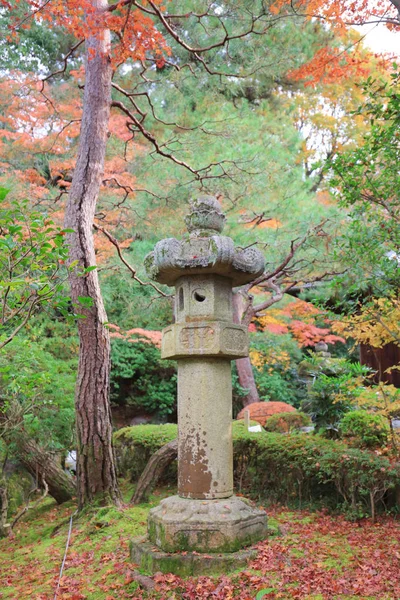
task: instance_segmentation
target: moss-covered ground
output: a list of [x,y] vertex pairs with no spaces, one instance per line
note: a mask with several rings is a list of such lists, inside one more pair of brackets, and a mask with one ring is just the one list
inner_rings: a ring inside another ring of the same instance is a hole
[[[164,488],[155,493],[148,504],[118,510],[113,507],[92,508],[74,517],[70,544],[63,574],[57,596],[58,600],[121,600],[125,599],[178,600],[229,600],[235,598],[246,600],[258,598],[320,600],[400,600],[400,522],[393,517],[384,517],[373,523],[368,519],[355,523],[349,522],[342,516],[330,516],[322,512],[293,511],[280,507],[268,508],[270,529],[277,533],[258,545],[258,556],[245,571],[217,578],[205,577],[183,580],[173,575],[158,574],[154,577],[155,588],[149,591],[141,589],[134,577],[135,566],[128,559],[128,539],[145,534],[148,509],[172,491]],[[72,503],[57,506],[49,497],[34,510],[28,511],[16,526],[12,537],[0,541],[0,600],[49,600],[54,598],[68,533],[70,517],[77,507]],[[126,501],[130,497],[132,490],[128,487],[124,490]]]

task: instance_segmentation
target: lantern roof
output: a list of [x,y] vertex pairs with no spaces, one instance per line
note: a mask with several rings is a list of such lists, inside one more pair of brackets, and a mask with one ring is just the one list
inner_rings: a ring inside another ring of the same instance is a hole
[[145,257],[145,268],[150,278],[161,283],[172,286],[182,276],[214,274],[232,279],[232,287],[243,285],[250,282],[263,273],[265,266],[264,258],[261,252],[254,247],[242,248],[235,248],[232,238],[221,235],[226,219],[220,204],[214,196],[201,196],[191,203],[190,212],[184,219],[190,236],[182,240],[167,238],[158,242],[152,252]]

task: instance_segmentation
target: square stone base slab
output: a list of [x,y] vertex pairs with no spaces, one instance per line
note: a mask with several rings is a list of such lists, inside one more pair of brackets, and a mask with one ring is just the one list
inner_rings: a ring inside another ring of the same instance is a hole
[[181,577],[208,575],[219,575],[241,569],[246,568],[249,561],[256,557],[257,551],[251,548],[232,553],[208,554],[202,554],[190,552],[184,553],[168,553],[158,549],[146,538],[130,540],[130,555],[133,562],[139,566],[142,572],[151,575],[157,572],[168,573],[172,573]]
[[212,553],[229,553],[236,552],[261,540],[267,536],[267,517],[265,512],[253,507],[250,503],[241,498],[234,496],[222,499],[208,500],[191,499],[172,496],[162,500],[159,505],[150,511],[148,519],[148,532],[150,542],[165,552],[172,553],[185,551],[189,552]]

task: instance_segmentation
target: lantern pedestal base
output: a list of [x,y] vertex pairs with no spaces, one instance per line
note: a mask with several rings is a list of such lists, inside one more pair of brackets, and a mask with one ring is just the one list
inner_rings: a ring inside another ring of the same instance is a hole
[[242,499],[235,496],[223,499],[207,500],[188,499],[177,496],[172,496],[161,501],[159,505],[150,511],[148,522],[148,530],[150,542],[165,552],[173,553],[178,552],[223,553],[234,553],[241,549],[265,538],[267,534],[267,517],[265,512],[255,508]]
[[167,573],[172,573],[181,577],[185,577],[207,575],[220,575],[240,569],[245,569],[249,561],[255,558],[257,554],[257,550],[253,548],[248,548],[232,553],[206,554],[200,554],[195,552],[173,553],[167,553],[157,548],[146,538],[132,540],[130,543],[130,556],[132,561],[139,566],[140,570],[145,574],[152,575],[158,572]]

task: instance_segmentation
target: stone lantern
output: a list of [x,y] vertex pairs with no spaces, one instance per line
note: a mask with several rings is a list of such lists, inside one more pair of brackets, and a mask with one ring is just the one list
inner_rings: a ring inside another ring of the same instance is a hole
[[[264,258],[256,248],[236,249],[231,238],[220,235],[226,219],[215,197],[202,196],[191,205],[191,211],[185,220],[190,235],[180,242],[172,237],[158,242],[153,252],[146,257],[145,266],[150,277],[160,283],[175,287],[175,323],[163,330],[161,358],[177,360],[178,366],[178,495],[163,499],[158,506],[150,511],[148,530],[151,545],[159,548],[161,553],[195,552],[196,561],[199,553],[219,553],[219,557],[231,557],[239,550],[266,536],[266,514],[233,494],[232,402],[231,361],[248,355],[248,337],[246,327],[233,323],[232,288],[248,283],[264,271]],[[154,569],[164,570],[162,563],[153,551]],[[165,570],[174,570],[166,565]]]

